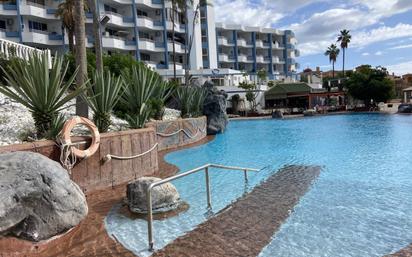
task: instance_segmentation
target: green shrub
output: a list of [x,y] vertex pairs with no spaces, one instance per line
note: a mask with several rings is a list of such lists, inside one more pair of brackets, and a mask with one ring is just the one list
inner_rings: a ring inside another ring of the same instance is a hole
[[107,132],[111,124],[111,113],[114,107],[120,99],[123,93],[124,83],[121,77],[113,75],[110,71],[103,71],[102,73],[98,72],[94,72],[87,91],[83,95],[83,97],[90,107],[94,112],[93,120],[100,132]]
[[206,93],[204,89],[199,87],[189,86],[182,86],[176,89],[175,97],[178,103],[179,109],[180,109],[182,118],[194,117],[198,117],[202,115],[204,101],[206,97]]
[[126,120],[131,128],[142,128],[151,116],[153,112],[152,107],[153,99],[159,99],[163,101],[165,97],[165,92],[168,92],[168,83],[163,80],[160,75],[143,64],[140,63],[130,68],[122,71],[122,75],[125,81],[125,88],[123,96],[121,99],[122,104],[126,109],[124,115]]
[[54,121],[67,102],[73,99],[85,90],[85,85],[81,85],[71,92],[67,92],[74,80],[77,72],[75,71],[66,82],[64,78],[68,69],[68,63],[64,63],[63,58],[57,56],[54,59],[51,69],[49,69],[49,60],[46,54],[41,55],[35,54],[29,57],[28,61],[19,59],[12,62],[8,69],[4,67],[1,68],[5,74],[5,85],[0,86],[0,92],[23,105],[29,109],[35,122],[36,131],[39,138],[47,136],[49,131],[53,125],[53,119]]

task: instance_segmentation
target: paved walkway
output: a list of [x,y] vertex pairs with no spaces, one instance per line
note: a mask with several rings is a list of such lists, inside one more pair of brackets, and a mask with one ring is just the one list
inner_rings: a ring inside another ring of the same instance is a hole
[[153,255],[157,257],[197,257],[236,257],[257,256],[265,245],[269,243],[273,235],[280,227],[288,217],[299,200],[309,189],[314,180],[318,177],[321,169],[316,166],[288,166],[277,172],[260,185],[256,187],[248,194],[237,201],[224,211],[198,226],[196,229],[177,239],[175,241]]

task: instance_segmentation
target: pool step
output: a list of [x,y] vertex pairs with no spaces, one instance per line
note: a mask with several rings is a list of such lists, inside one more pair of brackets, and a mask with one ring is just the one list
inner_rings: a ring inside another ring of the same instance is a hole
[[257,186],[248,194],[239,199],[222,212],[201,224],[195,229],[183,236],[178,238],[164,248],[154,253],[153,256],[161,257],[182,257],[186,256],[190,257],[245,256],[257,256],[263,248],[270,242],[273,235],[287,218],[299,200],[309,189],[311,185],[320,173],[321,169],[319,166],[306,166],[292,165],[283,168],[271,176],[261,184]]

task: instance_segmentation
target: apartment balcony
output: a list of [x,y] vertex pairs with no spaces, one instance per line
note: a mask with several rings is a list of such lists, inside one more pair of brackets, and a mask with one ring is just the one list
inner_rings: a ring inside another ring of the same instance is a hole
[[10,31],[0,30],[0,38],[6,39],[6,40],[15,42],[19,42],[20,40],[19,36],[19,32],[17,31]]
[[[183,70],[183,64],[179,62],[175,62],[176,66],[176,70]],[[169,69],[173,69],[174,65],[174,64],[173,62],[169,62]]]
[[[175,46],[175,50],[177,54],[178,53],[184,54],[185,52],[185,45],[181,43],[177,42],[174,42]],[[171,52],[173,48],[173,43],[172,41],[168,41],[168,51]]]
[[158,42],[150,39],[144,38],[139,38],[139,49],[153,52],[164,51],[164,43],[162,42]]
[[227,39],[226,37],[221,36],[219,37],[218,38],[218,45],[229,46],[234,46],[234,41],[232,40]]
[[131,41],[127,39],[122,37],[112,36],[103,36],[102,39],[103,46],[104,48],[115,49],[130,51],[136,50],[135,41]]
[[248,56],[243,54],[239,54],[238,57],[238,62],[250,62],[248,60]]
[[263,42],[263,41],[259,39],[258,38],[255,42],[257,48],[263,48],[264,47]]
[[280,62],[279,57],[275,56],[273,56],[272,59],[272,63],[275,64],[279,64]]
[[124,27],[132,27],[134,26],[134,22],[133,17],[129,16],[124,16],[120,14],[112,12],[105,12],[105,15],[109,17],[110,18],[109,23],[109,24]]
[[25,1],[21,4],[20,9],[21,16],[22,15],[26,15],[38,17],[45,19],[57,20],[60,18],[55,17],[55,14],[57,10],[56,8],[51,8],[48,6],[43,5],[35,3],[29,1]]
[[48,45],[60,45],[62,44],[63,36],[59,34],[54,32],[43,31],[33,30],[29,30],[31,31],[26,31],[22,32],[22,41],[25,43],[41,44]]
[[264,41],[263,42],[263,48],[270,48],[270,42]]
[[264,56],[262,55],[257,55],[256,58],[256,62],[259,63],[265,63],[264,58]]
[[[175,32],[178,33],[184,33],[186,29],[185,25],[183,24],[175,24]],[[169,21],[167,21],[166,26],[168,31],[172,31],[173,27],[173,23]],[[163,22],[162,25],[163,27]]]
[[300,55],[300,50],[296,49],[295,50],[295,57],[299,57]]
[[146,16],[138,16],[137,19],[137,26],[139,27],[143,27],[154,30],[163,30],[163,21],[161,20],[153,20],[153,19]]
[[264,56],[264,63],[269,63],[271,61],[271,57],[269,56]]
[[235,62],[235,57],[232,55],[228,55],[223,53],[219,53],[219,62]]
[[0,3],[0,14],[3,15],[17,15],[17,5],[15,4],[4,3]]
[[247,47],[247,43],[245,39],[239,38],[237,38],[237,46],[240,47]]
[[[163,8],[163,0],[135,0],[136,4],[138,8],[141,8],[142,6],[147,7],[154,9],[161,9]],[[164,1],[165,2],[165,6],[166,8],[170,8],[171,6],[171,4],[169,4],[169,1]],[[125,0],[118,0],[121,1],[127,1]]]

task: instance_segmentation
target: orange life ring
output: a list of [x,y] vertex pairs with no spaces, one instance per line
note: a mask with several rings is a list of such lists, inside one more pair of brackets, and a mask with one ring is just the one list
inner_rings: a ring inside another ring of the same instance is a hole
[[64,125],[61,133],[62,139],[62,144],[67,145],[72,145],[71,136],[71,130],[78,124],[82,124],[86,126],[91,132],[92,136],[92,140],[91,144],[89,148],[85,150],[81,150],[72,146],[71,149],[72,153],[77,157],[82,158],[86,158],[94,154],[98,150],[100,142],[100,135],[96,126],[93,122],[86,118],[77,116],[66,121]]

